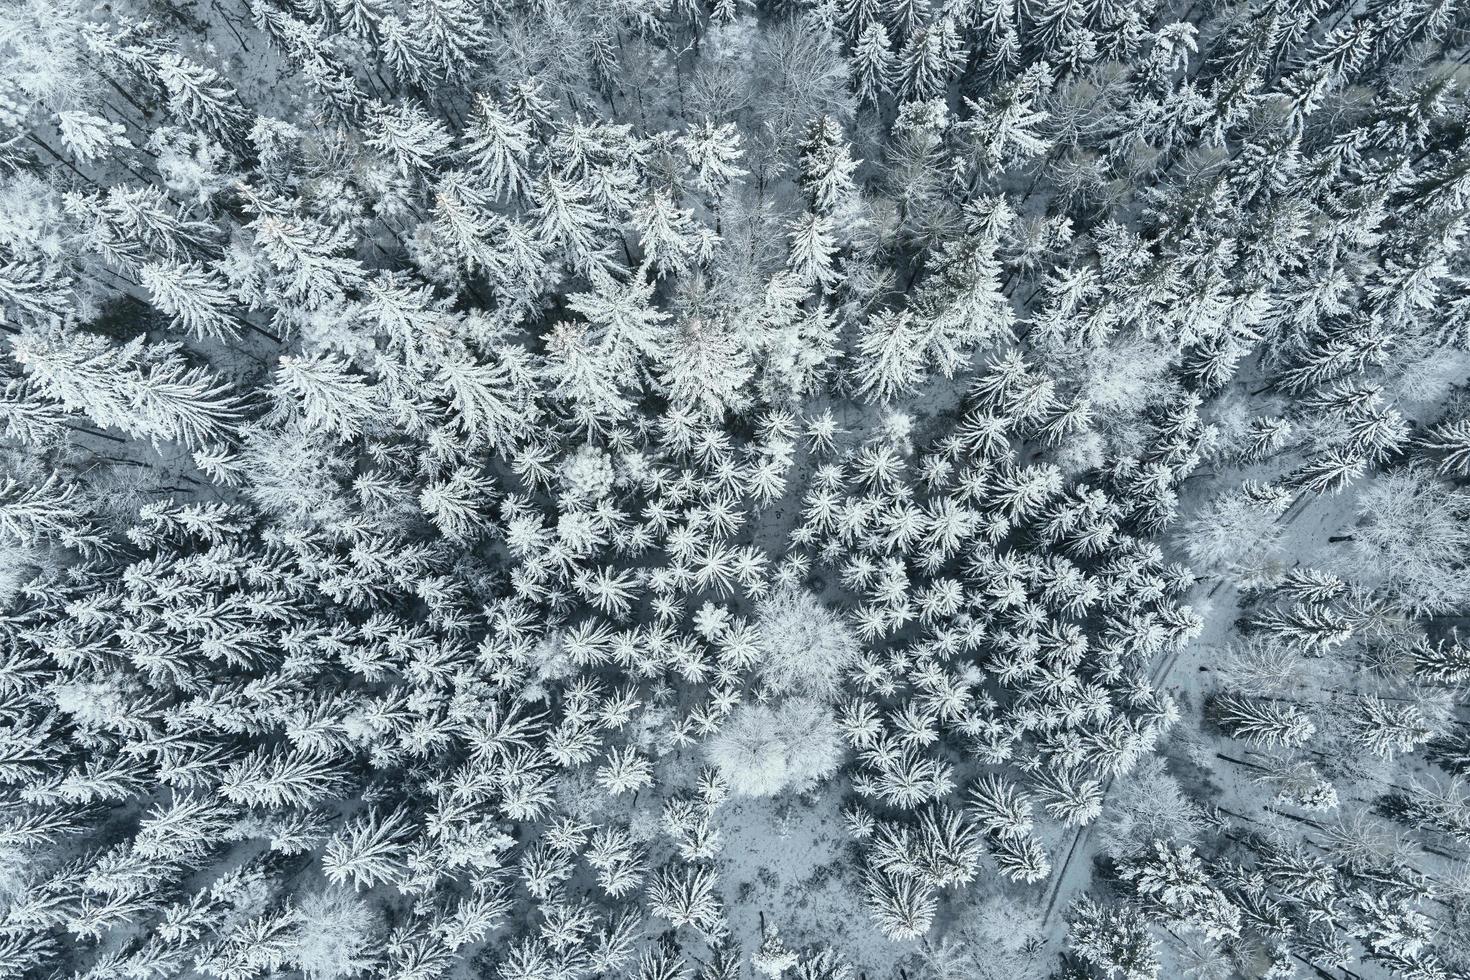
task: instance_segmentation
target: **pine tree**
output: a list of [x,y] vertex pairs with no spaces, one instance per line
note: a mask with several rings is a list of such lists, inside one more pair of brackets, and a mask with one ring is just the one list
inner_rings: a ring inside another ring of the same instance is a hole
[[930,20],[930,0],[891,0],[883,4],[885,8],[884,17],[894,37],[906,39],[922,28]]
[[32,546],[43,541],[55,541],[65,544],[82,537],[80,530],[85,526],[79,512],[79,487],[74,483],[63,482],[59,474],[51,473],[42,483],[25,485],[8,476],[0,486],[0,534],[13,545]]
[[493,486],[491,482],[467,467],[457,467],[446,479],[431,481],[420,494],[419,503],[423,511],[449,540],[457,542],[470,542],[480,535],[488,526],[488,504]]
[[1333,608],[1320,605],[1302,604],[1283,609],[1279,608],[1267,610],[1252,621],[1252,625],[1271,636],[1296,643],[1309,650],[1326,650],[1344,642],[1352,636],[1357,628],[1351,619]]
[[970,118],[958,124],[956,130],[967,147],[981,174],[990,175],[1018,166],[1047,152],[1052,143],[1036,130],[1048,120],[1048,113],[1037,106],[1039,97],[1051,89],[1053,81],[1049,67],[1044,62],[1035,66],[982,102],[966,99],[965,103],[971,114]]
[[442,387],[458,428],[472,444],[487,444],[506,449],[529,435],[537,419],[534,397],[537,390],[529,361],[521,348],[507,345],[498,349],[495,361],[481,363],[468,357],[444,359],[436,380]]
[[879,18],[883,15],[882,6],[879,0],[842,0],[838,12],[838,22],[849,41],[857,43],[859,38],[866,33],[870,26],[880,23]]
[[1438,459],[1438,469],[1441,474],[1463,476],[1470,475],[1470,420],[1461,419],[1444,422],[1430,428],[1429,432],[1421,438],[1420,444],[1425,451]]
[[750,401],[746,390],[754,371],[748,354],[740,345],[727,324],[693,317],[679,325],[669,343],[660,376],[674,404],[688,407],[710,418],[721,419],[729,412],[742,410]]
[[408,85],[421,89],[428,89],[434,81],[436,70],[433,57],[427,50],[411,24],[395,13],[387,13],[379,19],[376,24],[378,54],[394,78]]
[[173,53],[166,53],[159,58],[156,69],[158,79],[168,96],[170,109],[180,121],[201,126],[215,138],[227,144],[238,140],[247,115],[234,90],[223,84],[218,74],[211,69]]
[[492,99],[482,95],[477,97],[462,138],[463,144],[459,151],[464,164],[483,184],[484,192],[494,200],[522,197],[529,190],[532,143],[531,125],[528,121],[515,119]]
[[405,102],[394,105],[379,105],[374,107],[368,123],[366,145],[390,158],[404,176],[427,173],[433,169],[435,162],[449,151],[453,138],[441,122],[433,118],[419,105],[413,102]]
[[888,401],[909,391],[924,379],[919,328],[907,310],[876,312],[865,324],[858,348],[863,359],[856,370],[858,390],[868,401]]
[[1470,648],[1461,643],[1456,632],[1450,640],[1437,643],[1421,640],[1410,653],[1411,661],[1415,672],[1434,679],[1449,682],[1456,682],[1470,676]]
[[1391,758],[1397,753],[1412,752],[1437,734],[1434,728],[1417,705],[1390,702],[1372,695],[1366,695],[1360,698],[1355,714],[1357,723],[1353,738],[1381,757]]
[[152,263],[140,268],[140,280],[152,295],[155,305],[174,320],[173,328],[203,338],[220,340],[236,337],[238,332],[235,320],[227,311],[232,302],[226,284],[198,264],[185,265]]
[[407,869],[407,846],[413,834],[413,829],[405,812],[395,809],[385,814],[370,808],[353,818],[328,841],[322,863],[328,878],[335,884],[344,884],[350,881],[356,889],[371,888],[379,884],[402,882]]
[[930,358],[946,377],[952,377],[968,360],[970,352],[1010,338],[1014,316],[1011,304],[1000,290],[999,277],[1000,266],[992,248],[977,242],[944,248],[935,258],[936,274],[926,278],[914,305],[929,322],[927,345]]
[[53,272],[49,272],[38,263],[24,263],[17,261],[0,266],[0,325],[19,324],[33,324],[43,329],[58,325],[70,308],[69,284]]
[[815,285],[820,289],[828,289],[837,283],[839,273],[835,264],[837,247],[833,223],[828,217],[809,211],[801,215],[792,223],[789,234],[790,248],[788,264],[797,281],[804,285]]
[[864,880],[864,887],[872,915],[885,936],[896,942],[912,940],[928,932],[937,909],[937,901],[931,889],[916,878],[904,876],[892,876],[879,872],[870,872]]
[[283,280],[288,297],[301,300],[308,309],[322,307],[341,300],[349,288],[355,287],[364,281],[364,271],[357,259],[337,254],[347,250],[350,239],[345,228],[330,229],[314,221],[265,212],[249,225],[256,235],[256,243]]
[[410,30],[427,57],[435,64],[437,74],[452,83],[465,80],[473,69],[477,58],[490,43],[490,35],[483,22],[481,12],[473,5],[460,0],[426,0],[410,8]]
[[574,266],[585,271],[601,267],[602,261],[598,240],[606,224],[590,206],[590,193],[583,183],[549,174],[536,184],[531,197],[536,203],[529,215],[536,223],[536,236],[546,248],[559,250],[569,258]]
[[690,129],[680,142],[692,170],[694,184],[701,192],[716,198],[720,197],[731,182],[747,172],[737,167],[744,154],[741,134],[734,123],[715,124],[708,118]]
[[859,33],[852,58],[854,81],[859,99],[863,102],[876,105],[892,90],[892,82],[895,72],[895,61],[888,32],[881,22],[872,21]]
[[1223,696],[1216,704],[1220,720],[1234,737],[1248,739],[1268,747],[1274,746],[1297,747],[1309,740],[1315,732],[1315,726],[1307,715],[1298,708],[1284,703]]
[[1329,447],[1317,458],[1308,461],[1292,477],[1292,481],[1303,490],[1315,493],[1338,493],[1350,483],[1363,475],[1367,467],[1367,460],[1347,446]]
[[619,365],[594,342],[590,329],[585,324],[565,322],[556,325],[543,339],[547,349],[547,362],[544,369],[553,395],[567,402],[581,427],[591,430],[600,430],[622,419],[631,411],[632,402],[624,393],[624,385],[618,375]]
[[925,102],[941,95],[962,63],[965,53],[952,19],[945,17],[936,22],[916,30],[911,34],[895,29],[895,35],[908,38],[899,53],[894,71],[897,80],[897,90],[900,98],[905,101]]
[[676,927],[693,926],[713,935],[717,933],[723,920],[723,914],[714,892],[717,879],[713,871],[706,868],[675,865],[664,869],[654,878],[649,887],[650,910],[654,915],[667,920]]
[[1082,899],[1072,907],[1068,942],[1077,955],[1109,975],[1115,974],[1126,980],[1156,980],[1160,969],[1157,941],[1153,938],[1141,913],[1128,905],[1101,906],[1089,899]]
[[839,124],[829,116],[824,115],[813,121],[799,146],[799,184],[806,193],[811,209],[818,214],[837,217],[849,215],[855,206],[858,193],[852,176],[861,161],[853,160]]
[[656,192],[634,211],[633,220],[643,246],[645,261],[661,275],[680,274],[688,270],[690,256],[695,250],[692,212],[677,207],[669,195]]
[[127,149],[133,146],[126,136],[126,126],[84,111],[64,111],[57,114],[57,122],[62,142],[79,160],[90,163],[110,156],[115,149]]
[[345,776],[341,767],[324,754],[291,750],[280,754],[258,751],[227,769],[219,790],[230,801],[244,805],[271,808],[309,805],[339,794],[344,786]]
[[1033,884],[1046,880],[1051,874],[1051,863],[1044,848],[1035,838],[1027,836],[1015,838],[1002,838],[989,845],[999,870],[1009,880],[1023,884]]
[[13,339],[14,357],[43,394],[70,411],[82,412],[104,428],[115,427],[133,436],[159,440],[176,440],[197,447],[229,439],[242,419],[240,405],[233,395],[203,368],[189,366],[175,347],[164,345],[145,346],[142,336],[117,347],[98,335],[75,331],[44,336],[34,334]]
[[281,357],[276,379],[275,393],[280,410],[299,422],[307,431],[327,433],[340,440],[351,439],[363,433],[380,415],[379,403],[372,389],[361,376],[351,373],[342,359],[329,355],[298,357],[287,355]]
[[625,371],[658,362],[665,348],[668,314],[650,303],[657,282],[649,277],[644,266],[631,275],[628,282],[620,283],[610,274],[597,270],[591,272],[594,291],[575,294],[568,299],[567,307],[586,318],[591,327],[589,334],[608,358],[616,371]]
[[1054,817],[1070,825],[1084,825],[1090,823],[1101,813],[1102,801],[1102,787],[1096,780],[1078,779],[1063,773],[1051,771],[1044,771],[1035,778],[1034,783],[1045,810]]

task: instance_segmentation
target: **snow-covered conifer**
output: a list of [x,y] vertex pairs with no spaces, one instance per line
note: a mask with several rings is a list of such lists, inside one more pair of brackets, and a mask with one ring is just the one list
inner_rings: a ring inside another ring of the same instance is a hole
[[154,263],[140,269],[140,279],[152,295],[155,305],[164,313],[174,318],[175,328],[186,334],[217,339],[234,336],[238,331],[235,320],[227,311],[231,301],[226,284],[200,266]]

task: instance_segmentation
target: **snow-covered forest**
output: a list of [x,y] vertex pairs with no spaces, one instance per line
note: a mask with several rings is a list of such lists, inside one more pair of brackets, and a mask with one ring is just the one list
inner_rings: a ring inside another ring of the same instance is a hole
[[1470,979],[1470,377],[1470,8],[1442,0],[0,0],[0,977],[21,980],[1352,980]]

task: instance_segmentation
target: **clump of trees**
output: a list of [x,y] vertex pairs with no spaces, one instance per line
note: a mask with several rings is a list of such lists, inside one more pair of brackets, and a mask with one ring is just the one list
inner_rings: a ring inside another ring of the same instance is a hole
[[[843,899],[942,980],[1053,964],[1070,977],[1261,976],[1366,968],[1417,979],[1467,972],[1455,862],[1466,845],[1464,687],[1470,452],[1463,13],[1411,3],[1352,5],[805,2],[294,4],[257,0],[170,6],[13,3],[0,42],[0,804],[0,974],[27,977],[434,978],[470,971],[507,980],[729,980],[744,971],[825,980],[878,971],[804,931],[799,910],[743,909],[742,857],[725,853],[721,828],[766,806],[794,815],[823,794],[841,806]],[[1027,932],[996,940],[995,908],[1025,908]],[[1195,643],[1230,651],[1201,671],[1178,667]],[[951,927],[979,902],[990,918]]]

